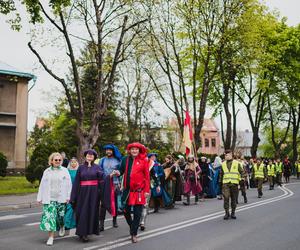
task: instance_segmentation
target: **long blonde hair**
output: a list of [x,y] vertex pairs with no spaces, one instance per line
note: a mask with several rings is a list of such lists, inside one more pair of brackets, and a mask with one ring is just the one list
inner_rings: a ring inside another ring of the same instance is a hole
[[49,166],[52,166],[52,162],[54,158],[54,157],[59,156],[61,159],[62,161],[62,156],[59,152],[56,152],[52,153],[49,157],[48,162]]

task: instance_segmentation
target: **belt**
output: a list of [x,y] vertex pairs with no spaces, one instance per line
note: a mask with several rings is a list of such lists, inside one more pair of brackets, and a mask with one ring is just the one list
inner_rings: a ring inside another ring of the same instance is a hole
[[99,180],[91,180],[87,181],[81,181],[80,184],[82,186],[97,186],[99,182],[97,181]]

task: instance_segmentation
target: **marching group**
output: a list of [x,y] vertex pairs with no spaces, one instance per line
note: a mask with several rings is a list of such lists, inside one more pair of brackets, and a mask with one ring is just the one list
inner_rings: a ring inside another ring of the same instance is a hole
[[[281,186],[283,175],[287,183],[291,174],[297,174],[297,178],[300,179],[300,161],[296,162],[293,167],[288,158],[283,160],[253,159],[247,160],[229,150],[225,151],[223,160],[218,155],[212,163],[208,158],[202,157],[198,160],[196,156],[190,154],[186,159],[182,156],[167,155],[163,164],[158,163],[158,155],[154,153],[147,154],[147,147],[137,142],[127,145],[127,155],[123,157],[118,148],[112,144],[104,146],[105,156],[99,160],[96,150],[90,149],[84,152],[84,162],[81,166],[77,159],[73,158],[68,161],[63,153],[52,153],[49,158],[49,166],[44,172],[40,184],[37,201],[43,205],[43,211],[40,226],[40,230],[48,232],[47,245],[53,245],[54,233],[58,231],[59,236],[63,237],[67,229],[76,228],[76,233],[83,242],[88,242],[88,235],[97,235],[104,230],[104,223],[107,210],[112,216],[113,227],[118,228],[117,216],[123,214],[128,224],[132,242],[136,244],[138,230],[144,231],[146,227],[146,219],[149,212],[149,208],[153,208],[153,212],[157,213],[161,207],[168,209],[172,209],[178,201],[182,201],[185,206],[191,205],[191,195],[195,196],[195,204],[208,198],[217,198],[224,201],[224,207],[225,213],[224,220],[236,219],[235,211],[240,189],[244,203],[248,202],[246,192],[248,188],[257,188],[259,199],[263,195],[262,186],[265,181],[269,181],[269,190],[274,189],[275,182]],[[231,212],[228,211],[231,204]]]

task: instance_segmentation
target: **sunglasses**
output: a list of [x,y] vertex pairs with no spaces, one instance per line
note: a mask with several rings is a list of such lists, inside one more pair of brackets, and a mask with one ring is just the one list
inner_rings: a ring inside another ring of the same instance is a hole
[[61,162],[63,160],[59,159],[54,159],[55,162]]

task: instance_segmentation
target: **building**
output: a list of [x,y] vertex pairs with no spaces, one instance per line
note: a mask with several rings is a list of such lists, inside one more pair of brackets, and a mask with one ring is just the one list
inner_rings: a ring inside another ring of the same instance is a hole
[[198,151],[203,154],[216,155],[220,153],[220,136],[219,131],[215,123],[212,119],[206,119],[205,117],[204,121],[203,126],[200,133],[201,141],[201,147]]
[[8,158],[8,168],[19,169],[24,169],[26,165],[26,156],[27,134],[28,99],[28,82],[33,79],[36,79],[34,75],[20,71],[0,61],[0,151]]
[[[201,142],[201,146],[198,150],[198,153],[212,155],[216,155],[220,153],[221,147],[220,142],[220,135],[219,130],[215,123],[213,119],[204,118],[204,122],[200,134]],[[168,126],[172,128],[173,134],[174,151],[178,151],[185,152],[185,150],[178,126],[177,119],[173,118],[168,121]]]

